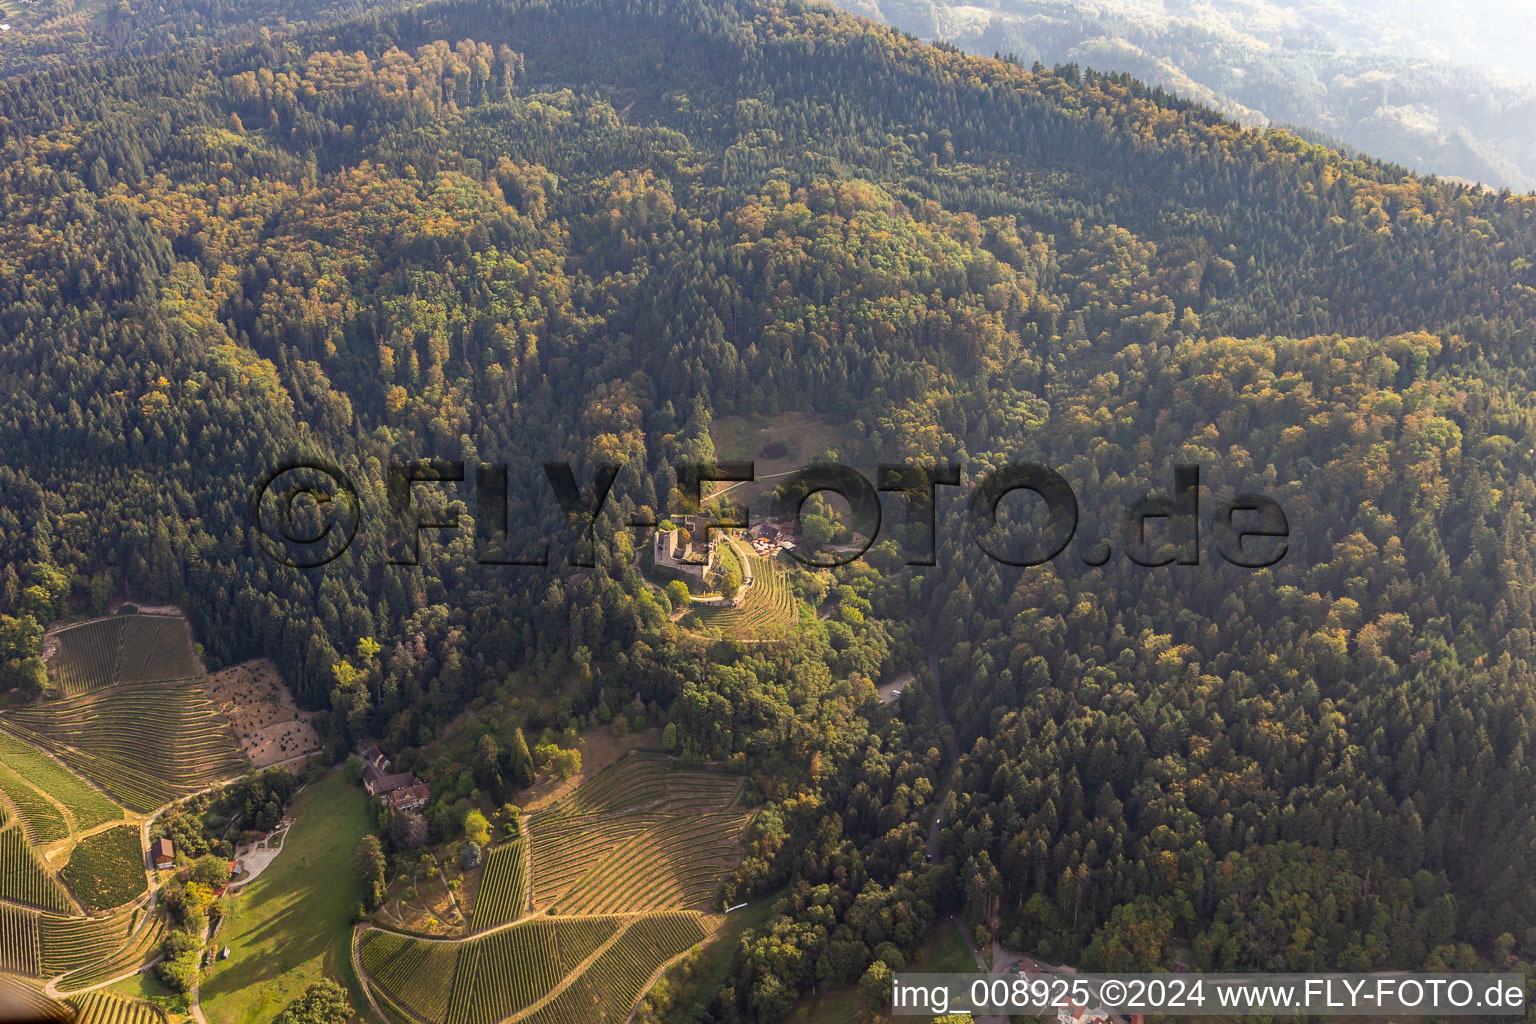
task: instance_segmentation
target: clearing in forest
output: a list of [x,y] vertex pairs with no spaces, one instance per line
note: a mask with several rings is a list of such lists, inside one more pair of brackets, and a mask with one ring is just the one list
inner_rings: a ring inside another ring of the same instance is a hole
[[314,714],[299,709],[271,659],[258,659],[241,663],[211,674],[206,687],[208,699],[226,716],[245,753],[258,769],[319,751],[322,745],[312,723]]

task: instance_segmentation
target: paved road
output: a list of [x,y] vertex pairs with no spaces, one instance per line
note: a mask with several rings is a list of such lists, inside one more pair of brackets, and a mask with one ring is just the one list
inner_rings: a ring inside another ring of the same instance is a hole
[[[246,872],[245,876],[229,883],[228,890],[233,892],[243,891],[246,886],[262,874],[287,846],[287,836],[294,823],[293,819],[285,817],[280,825],[269,834],[267,838],[243,856],[236,855]],[[272,842],[275,837],[279,841],[275,849]]]
[[[960,933],[975,961],[978,971],[983,974],[994,973],[989,971],[987,960],[976,946],[962,919],[952,914],[950,920]],[[983,1015],[972,1017],[974,1024],[1009,1024],[1008,1017],[1004,1015]]]

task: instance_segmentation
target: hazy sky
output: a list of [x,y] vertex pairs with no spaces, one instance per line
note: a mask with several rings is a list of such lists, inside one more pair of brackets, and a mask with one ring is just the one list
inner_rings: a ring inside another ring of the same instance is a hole
[[[1291,32],[1323,32],[1340,48],[1359,51],[1384,50],[1492,68],[1536,77],[1536,0],[1311,0],[1147,0],[1145,8],[1199,20],[1219,20],[1250,33],[1283,43]],[[1126,7],[1143,7],[1141,0],[1130,0]]]

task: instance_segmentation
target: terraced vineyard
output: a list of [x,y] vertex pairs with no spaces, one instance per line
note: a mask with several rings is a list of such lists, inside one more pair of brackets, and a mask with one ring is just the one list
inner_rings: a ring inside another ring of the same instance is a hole
[[674,770],[666,757],[634,753],[601,772],[551,808],[530,818],[529,829],[535,905],[550,906],[558,913],[633,913],[653,910],[703,908],[740,854],[735,844],[747,820],[746,813],[729,811],[739,795],[740,779],[718,773]]
[[184,679],[201,676],[202,670],[186,622],[178,616],[129,614],[113,616],[60,629],[48,637],[55,647],[46,664],[63,695],[68,699],[116,684]]
[[[392,1014],[411,1024],[587,1024],[625,1019],[660,967],[707,937],[716,921],[692,908],[706,904],[739,858],[738,838],[750,815],[737,806],[741,780],[717,772],[676,770],[664,755],[632,753],[585,782],[560,801],[528,818],[525,838],[490,851],[477,897],[470,937],[456,941],[430,940],[378,930],[363,931],[357,949],[368,985]],[[530,892],[551,914],[508,925],[527,905]]]
[[[124,819],[122,809],[60,762],[15,737],[0,730],[0,788],[20,811],[29,837],[34,844],[42,844],[69,834],[69,829],[53,801],[61,804],[73,820],[75,830],[86,831],[103,824]],[[32,819],[30,808],[34,808],[41,817],[41,825]]]
[[556,901],[554,911],[561,914],[595,914],[645,911],[708,905],[723,877],[728,874],[740,854],[735,841],[748,820],[745,814],[722,813],[668,819],[621,844],[595,863]]
[[626,1021],[634,1004],[644,993],[654,975],[670,960],[686,952],[705,938],[707,933],[699,914],[671,913],[629,919],[631,923],[612,944],[553,998],[520,1020],[526,1024],[602,1024]]
[[375,987],[398,1012],[422,1024],[498,1024],[549,994],[588,957],[613,938],[630,919],[618,917],[535,919],[463,942],[435,942],[376,930],[365,932],[360,940],[359,958]]
[[126,617],[115,616],[61,629],[48,637],[56,644],[53,655],[47,659],[47,667],[65,697],[86,693],[116,681],[116,671]]
[[52,753],[132,810],[147,812],[178,797],[247,770],[250,766],[222,715],[205,699],[199,679],[176,682],[124,684],[78,697],[14,709],[4,718],[8,728]]
[[476,957],[462,959],[447,1024],[497,1024],[548,994],[625,925],[625,919],[585,917],[528,922],[496,933],[474,942]]
[[70,913],[74,909],[65,890],[37,859],[27,842],[20,826],[14,823],[0,831],[0,898],[62,913]]
[[98,991],[70,998],[67,1003],[76,1010],[76,1024],[163,1024],[163,1018],[150,1003],[127,999],[108,993]]
[[43,845],[68,837],[70,830],[62,811],[41,793],[28,784],[20,774],[12,770],[9,759],[0,760],[0,790],[15,810],[27,840],[34,845]]
[[531,816],[535,822],[596,816],[617,812],[631,813],[661,809],[673,814],[719,810],[735,802],[741,783],[739,778],[714,772],[677,770],[670,758],[660,754],[634,752],[604,769],[550,808]]
[[152,682],[202,677],[203,669],[186,621],[177,616],[128,615],[119,617],[125,619],[116,680],[123,683]]
[[67,917],[0,903],[0,971],[42,978],[60,978],[61,992],[77,991],[135,970],[157,952],[164,933],[164,919],[158,915],[151,921],[144,921],[141,908],[129,908],[113,915],[98,917]]
[[42,915],[39,924],[41,950],[40,967],[42,976],[51,977],[93,966],[112,954],[130,938],[141,911],[131,908],[109,916],[89,918]]
[[[0,902],[0,975],[57,979],[61,991],[82,994],[73,1004],[80,1020],[119,1024],[156,1024],[163,1019],[151,1005],[83,991],[139,968],[157,953],[166,926],[159,914],[148,920],[136,900],[148,890],[140,826],[127,822],[122,804],[146,813],[186,792],[244,771],[248,766],[225,721],[201,695],[202,671],[185,622],[176,616],[128,615],[83,624],[49,634],[47,661],[59,699],[10,709],[0,716]],[[45,862],[37,847],[57,843]],[[68,1015],[67,1006],[44,1003],[40,1006]],[[80,914],[94,910],[123,909],[93,917]],[[64,863],[56,876],[47,865]]]
[[38,975],[41,961],[41,948],[39,938],[39,912],[0,903],[0,971],[30,975]]
[[527,844],[523,839],[493,848],[487,856],[476,898],[470,930],[476,932],[514,920],[528,910],[530,897],[527,863]]
[[626,816],[607,821],[557,820],[541,827],[531,841],[530,852],[533,869],[533,898],[536,906],[547,905],[577,882],[606,851],[635,837],[662,820],[660,815]]
[[779,557],[767,558],[748,555],[754,581],[752,586],[744,590],[736,607],[694,605],[691,622],[698,628],[720,632],[740,640],[761,641],[781,639],[789,635],[799,620],[799,605],[789,584],[787,572]]
[[87,988],[137,970],[159,953],[166,930],[164,916],[156,915],[154,919],[139,928],[124,945],[109,957],[99,960],[64,977],[59,983],[59,992],[72,992]]
[[375,983],[374,988],[405,1018],[422,1021],[442,1022],[446,1019],[453,982],[463,943],[431,942],[392,932],[369,930],[361,935],[358,942],[359,963]]

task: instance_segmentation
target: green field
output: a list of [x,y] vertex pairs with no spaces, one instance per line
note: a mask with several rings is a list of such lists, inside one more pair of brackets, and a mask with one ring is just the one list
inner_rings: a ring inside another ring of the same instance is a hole
[[125,905],[147,891],[145,858],[140,829],[136,826],[121,826],[91,835],[79,841],[72,851],[68,862],[60,873],[60,877],[84,906],[91,910],[105,910]]
[[301,791],[288,812],[296,819],[279,856],[237,896],[228,900],[227,919],[219,934],[219,943],[231,947],[231,959],[216,966],[201,985],[201,1002],[207,1017],[218,1024],[266,1024],[311,984],[327,976],[345,982],[357,1007],[366,1005],[351,973],[350,952],[352,912],[363,896],[351,862],[359,840],[374,830],[365,795],[334,771]]
[[170,990],[151,971],[137,974],[114,983],[103,990],[132,999],[149,1002],[164,1010],[172,1022],[190,1017],[187,1001],[185,997]]
[[789,1018],[789,1024],[859,1024],[858,1003],[858,989],[854,987],[826,988],[801,1000]]
[[799,620],[799,604],[789,584],[787,572],[781,557],[762,558],[755,555],[748,556],[754,579],[753,586],[743,589],[737,607],[712,607],[695,604],[682,623],[690,628],[719,632],[736,639],[754,641],[781,639],[787,637]]
[[959,925],[952,921],[942,920],[934,926],[926,944],[909,966],[909,971],[925,973],[973,973],[977,971],[976,963]]
[[526,842],[521,839],[495,848],[488,853],[477,894],[470,931],[477,932],[516,919],[529,909],[530,890],[528,875]]

